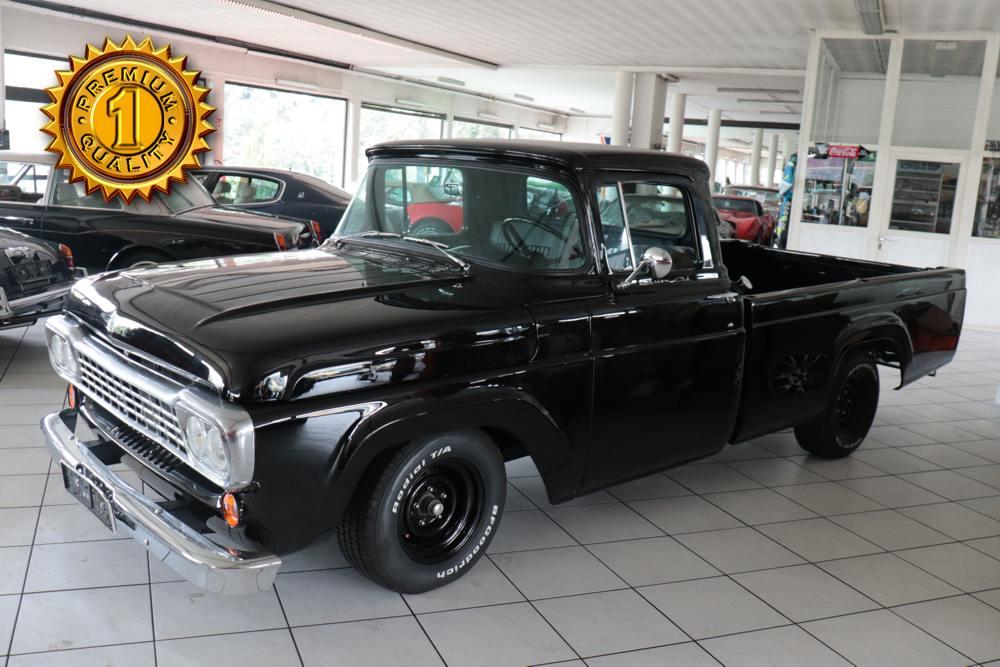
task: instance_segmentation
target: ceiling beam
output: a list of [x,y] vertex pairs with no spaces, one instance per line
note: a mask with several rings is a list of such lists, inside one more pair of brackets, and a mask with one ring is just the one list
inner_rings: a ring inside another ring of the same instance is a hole
[[750,76],[772,76],[805,77],[806,69],[790,68],[715,67],[663,65],[591,65],[585,64],[571,65],[553,64],[543,64],[511,65],[505,69],[544,69],[575,70],[610,71],[623,71],[639,73],[656,73],[677,75],[694,74],[741,75]]
[[263,13],[295,19],[313,25],[330,29],[408,50],[420,52],[478,67],[495,70],[499,68],[498,64],[488,61],[376,30],[312,11],[306,10],[271,0],[215,0],[221,4],[244,8]]

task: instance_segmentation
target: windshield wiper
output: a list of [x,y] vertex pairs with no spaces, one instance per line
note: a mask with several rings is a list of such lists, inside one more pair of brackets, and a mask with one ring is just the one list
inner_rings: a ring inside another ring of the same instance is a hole
[[338,238],[336,241],[336,247],[340,247],[346,241],[355,238],[383,238],[414,242],[434,248],[447,258],[451,262],[460,267],[463,272],[468,272],[471,268],[469,264],[450,252],[447,245],[439,242],[424,238],[403,235],[398,233],[370,230]]

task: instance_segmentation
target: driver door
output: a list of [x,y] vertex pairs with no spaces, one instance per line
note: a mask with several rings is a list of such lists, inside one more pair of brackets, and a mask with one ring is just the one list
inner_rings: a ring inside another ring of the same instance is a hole
[[738,407],[744,337],[741,305],[710,244],[706,226],[714,221],[712,209],[704,204],[709,195],[698,196],[689,180],[664,178],[653,182],[629,182],[601,183],[596,189],[607,261],[616,285],[623,281],[650,246],[668,250],[674,262],[672,272],[663,281],[643,280],[591,301],[592,349],[595,360],[595,385],[590,450],[583,488],[595,488],[715,453],[732,435]]

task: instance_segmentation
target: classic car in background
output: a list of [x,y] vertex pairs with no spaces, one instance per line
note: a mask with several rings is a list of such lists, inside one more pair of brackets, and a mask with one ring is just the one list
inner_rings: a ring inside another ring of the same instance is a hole
[[106,202],[99,191],[87,195],[83,183],[69,183],[67,170],[54,168],[55,156],[15,154],[0,151],[0,184],[5,186],[0,201],[0,215],[4,226],[72,249],[77,265],[93,272],[180,260],[309,247],[317,245],[312,231],[306,222],[265,214],[219,207],[196,179],[173,184],[169,196],[157,192],[148,203],[137,196],[129,205],[116,198]]
[[758,244],[769,244],[773,234],[776,218],[766,211],[759,201],[751,197],[743,196],[713,195],[713,203],[723,221],[731,224],[733,228],[733,238],[751,241]]
[[[34,323],[40,317],[57,313],[61,310],[65,296],[76,279],[81,276],[74,267],[73,254],[64,243],[57,246],[4,227],[0,227],[0,329]],[[10,192],[5,186],[0,186],[0,197]],[[0,217],[0,225],[4,223],[4,219]]]
[[232,167],[220,166],[201,168],[192,172],[202,183],[219,205],[285,216],[306,219],[316,223],[313,227],[314,234],[321,240],[332,235],[352,197],[349,193],[317,177],[292,171],[252,167]]
[[725,195],[752,197],[761,203],[765,211],[772,215],[775,220],[777,220],[780,210],[781,203],[778,188],[774,187],[746,185],[727,185],[724,190]]

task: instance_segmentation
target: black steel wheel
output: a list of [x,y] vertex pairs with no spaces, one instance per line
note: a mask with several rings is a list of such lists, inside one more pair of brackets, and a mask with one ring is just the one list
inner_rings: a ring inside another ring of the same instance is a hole
[[831,388],[830,399],[826,408],[818,417],[795,428],[795,435],[800,445],[811,453],[824,458],[839,458],[849,455],[859,447],[869,432],[877,410],[879,395],[879,378],[877,368],[872,355],[866,351],[855,351],[846,355],[839,366]]
[[338,539],[345,557],[357,570],[377,583],[398,592],[417,593],[437,588],[463,575],[484,554],[498,527],[506,495],[506,476],[502,457],[494,442],[482,431],[466,430],[422,439],[404,446],[385,459],[376,461],[354,495],[338,529]]

